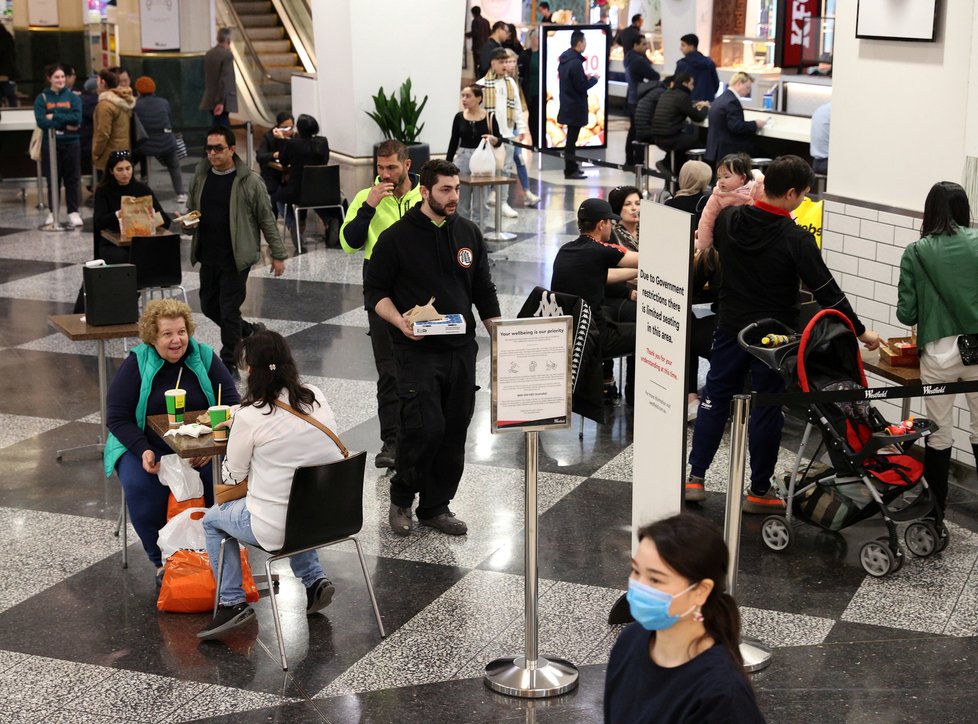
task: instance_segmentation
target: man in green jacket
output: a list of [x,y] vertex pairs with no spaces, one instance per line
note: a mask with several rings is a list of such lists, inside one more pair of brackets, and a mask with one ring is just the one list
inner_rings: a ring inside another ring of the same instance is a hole
[[[358,192],[349,207],[340,234],[341,247],[350,255],[362,249],[364,254],[364,277],[375,244],[380,234],[397,221],[411,208],[422,201],[417,176],[409,172],[411,163],[405,146],[397,140],[387,140],[377,148],[377,176],[374,185]],[[396,442],[400,416],[400,403],[397,390],[396,372],[390,338],[389,325],[368,306],[367,311],[370,337],[378,376],[377,389],[378,411],[381,429],[382,449],[375,459],[377,468],[394,468],[396,460]]]
[[223,126],[216,126],[208,132],[205,149],[208,157],[199,164],[189,190],[188,211],[200,212],[199,223],[194,227],[191,248],[191,264],[200,263],[200,303],[203,314],[220,327],[222,345],[220,356],[233,375],[237,374],[234,352],[239,341],[253,332],[257,326],[242,319],[240,308],[245,299],[247,278],[252,266],[259,260],[262,232],[271,250],[271,269],[275,276],[282,275],[287,254],[280,237],[265,184],[259,175],[251,171],[235,152],[234,132]]

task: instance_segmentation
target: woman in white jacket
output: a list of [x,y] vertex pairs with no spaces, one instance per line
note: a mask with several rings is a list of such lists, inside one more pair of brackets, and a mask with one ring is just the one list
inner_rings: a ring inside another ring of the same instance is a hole
[[[272,331],[260,330],[241,342],[237,358],[247,373],[247,389],[240,408],[235,412],[222,473],[223,482],[228,485],[248,484],[247,496],[210,508],[203,520],[209,558],[215,577],[222,539],[229,535],[238,541],[274,551],[283,546],[287,507],[295,468],[320,465],[343,458],[335,443],[322,431],[288,409],[293,409],[311,416],[330,429],[336,426],[335,418],[321,390],[301,384],[292,354],[283,337]],[[246,604],[242,581],[239,545],[226,545],[217,613],[209,624],[197,634],[199,638],[215,638],[255,618],[255,612]],[[322,569],[316,550],[290,556],[291,571],[305,584],[307,600],[306,613],[311,614],[329,605],[335,590]]]

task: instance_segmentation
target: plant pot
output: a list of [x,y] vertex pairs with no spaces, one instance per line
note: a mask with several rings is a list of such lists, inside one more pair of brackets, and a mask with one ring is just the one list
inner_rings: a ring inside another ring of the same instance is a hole
[[[430,158],[430,149],[428,144],[425,143],[407,144],[408,155],[411,162],[410,172],[417,174],[421,168]],[[373,152],[373,167],[376,173],[377,161],[377,150],[382,142],[374,143]]]

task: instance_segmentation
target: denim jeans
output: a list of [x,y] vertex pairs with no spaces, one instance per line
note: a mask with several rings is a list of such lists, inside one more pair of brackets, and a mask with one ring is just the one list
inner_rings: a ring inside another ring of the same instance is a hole
[[[730,412],[731,401],[734,395],[743,392],[746,376],[750,374],[752,390],[764,393],[784,392],[784,382],[779,374],[741,348],[733,335],[719,327],[715,332],[711,353],[710,366],[695,424],[689,461],[692,475],[703,477],[710,466],[720,444]],[[770,488],[777,461],[784,420],[781,406],[753,407],[750,416],[748,434],[748,447],[751,469],[751,488],[756,494],[765,495]]]
[[518,147],[514,147],[513,152],[513,157],[521,187],[525,190],[529,190],[529,181],[527,168],[522,159],[521,152],[522,149]]
[[[227,534],[238,542],[260,547],[252,531],[250,513],[247,508],[246,499],[242,498],[210,508],[202,520],[209,560],[216,581],[218,563],[220,556],[220,543]],[[224,563],[220,585],[220,605],[231,606],[245,602],[239,547],[235,542],[230,541],[225,547]],[[289,557],[289,562],[294,575],[302,580],[303,585],[307,588],[325,576],[316,551],[309,551]]]

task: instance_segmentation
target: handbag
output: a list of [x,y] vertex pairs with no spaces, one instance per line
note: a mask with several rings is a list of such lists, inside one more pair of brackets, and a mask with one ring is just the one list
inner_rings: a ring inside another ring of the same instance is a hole
[[43,132],[40,127],[36,127],[32,133],[29,146],[29,156],[33,161],[37,161],[41,160],[43,139]]
[[[978,332],[968,334],[960,334],[957,339],[957,344],[963,365],[970,366],[978,364]],[[924,266],[915,245],[913,251],[916,261],[930,284],[947,310],[951,319],[958,328],[962,328],[951,306],[944,300],[943,296]]]
[[182,133],[177,132],[173,134],[176,144],[176,152],[177,158],[181,160],[187,158],[188,154],[187,148]]
[[134,151],[138,149],[141,143],[147,139],[149,135],[140,119],[138,115],[133,111],[131,119],[132,121],[132,143]]
[[492,149],[489,143],[486,139],[482,139],[479,145],[469,159],[469,171],[472,176],[494,176],[496,173],[496,160]]

